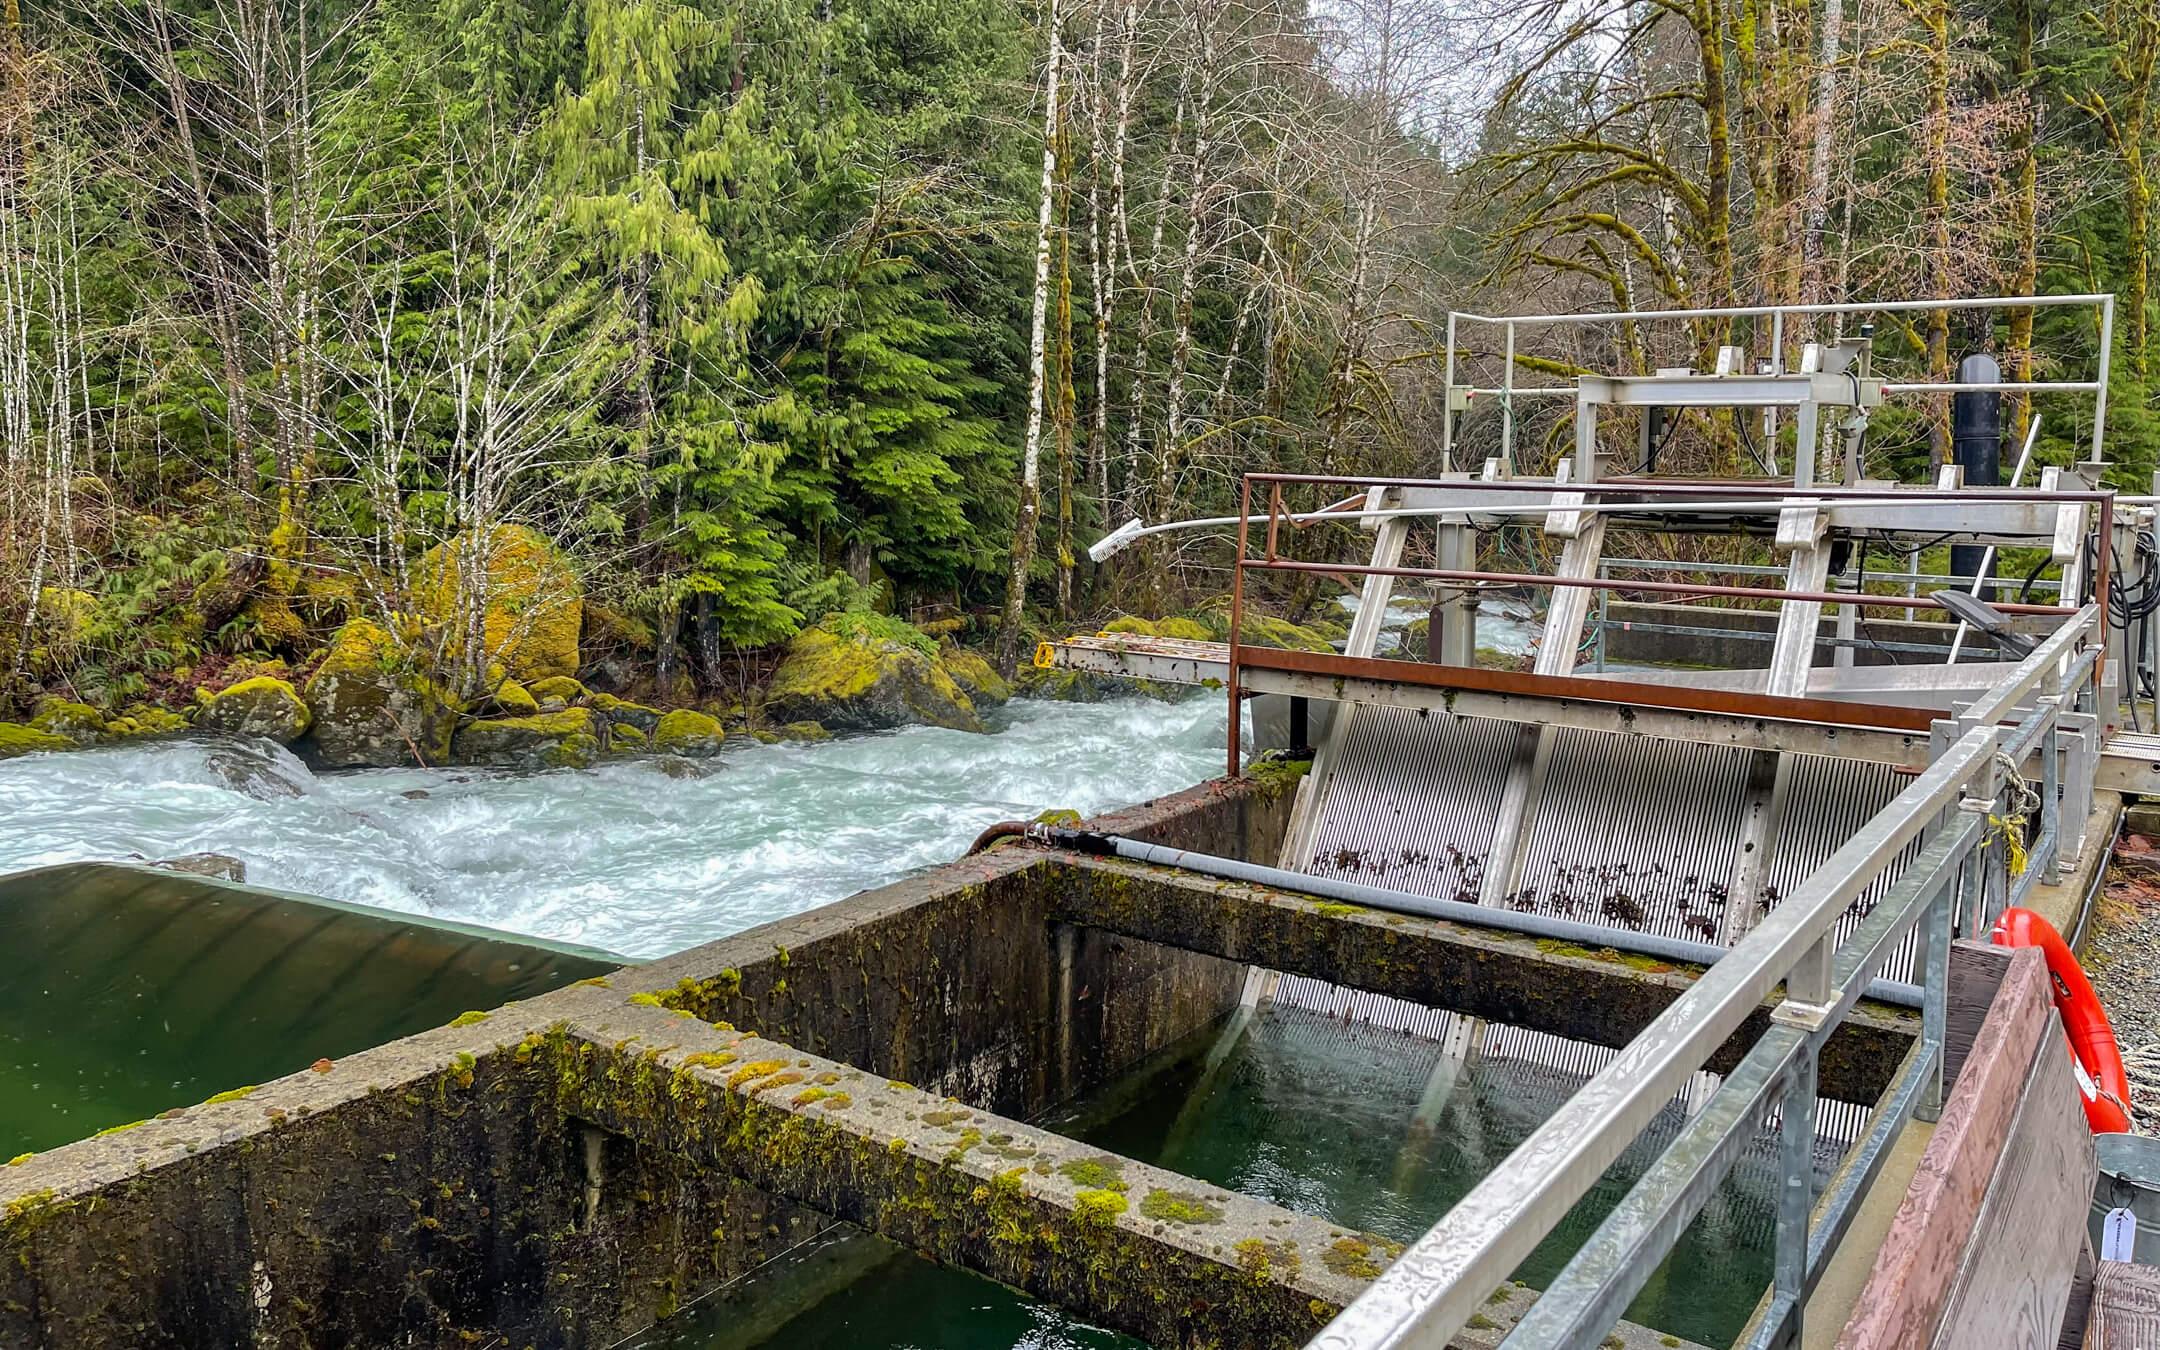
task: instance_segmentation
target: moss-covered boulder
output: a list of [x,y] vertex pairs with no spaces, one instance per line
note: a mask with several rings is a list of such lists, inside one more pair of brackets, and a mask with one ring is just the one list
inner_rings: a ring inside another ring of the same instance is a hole
[[500,716],[531,716],[542,711],[540,703],[525,686],[514,680],[503,678],[492,685],[485,702],[491,711]]
[[1004,704],[1013,696],[1012,685],[996,672],[993,666],[980,654],[957,647],[947,647],[940,658],[946,670],[976,706]]
[[74,742],[66,738],[48,733],[26,724],[0,721],[0,760],[33,753],[65,751],[76,748]]
[[581,708],[528,716],[490,719],[470,723],[456,730],[451,752],[457,761],[473,765],[531,770],[589,767],[599,756],[601,745],[601,727],[592,710]]
[[689,709],[677,709],[660,716],[650,737],[651,748],[657,751],[683,757],[700,758],[718,754],[724,744],[725,732],[720,722],[707,714]]
[[73,745],[86,746],[95,744],[105,736],[107,719],[97,709],[86,704],[56,697],[47,697],[39,701],[31,719],[31,727],[47,735],[62,738]]
[[1153,620],[1132,616],[1122,616],[1104,625],[1102,632],[1110,634],[1127,634],[1195,641],[1218,640],[1218,634],[1207,625],[1193,618],[1174,616]]
[[[544,537],[524,526],[502,525],[484,533],[463,533],[427,552],[416,573],[416,592],[423,617],[436,624],[454,623],[477,603],[483,611],[483,637],[490,659],[501,663],[514,679],[527,683],[553,676],[571,677],[578,667],[584,595],[578,576]],[[478,578],[479,596],[466,597],[470,578]]]
[[647,733],[635,725],[620,723],[611,723],[609,727],[608,748],[612,753],[627,754],[642,753],[650,748],[650,739]]
[[984,730],[971,700],[939,658],[933,642],[897,619],[853,613],[834,616],[794,638],[766,693],[765,714],[769,722],[815,721],[833,730],[858,731],[880,730],[911,724],[927,724],[969,731]]
[[619,728],[633,728],[649,738],[659,725],[664,715],[661,710],[604,693],[592,693],[588,699],[589,705],[598,711],[612,724]]
[[1113,688],[1119,681],[1085,672],[1059,668],[1026,667],[1017,673],[1014,690],[1021,697],[1054,701],[1080,703],[1100,703],[1122,692]]
[[1249,613],[1243,616],[1239,636],[1241,642],[1248,645],[1312,652],[1332,652],[1335,648],[1327,632],[1320,626],[1302,626],[1270,615]]
[[330,767],[385,767],[447,761],[459,709],[448,693],[419,667],[412,653],[378,624],[362,619],[350,621],[339,630],[324,658],[301,692],[312,719],[311,744],[321,760]]
[[111,740],[135,740],[177,734],[189,730],[191,725],[187,718],[171,710],[137,702],[126,707],[119,716],[109,719],[106,724],[106,739]]
[[289,745],[308,731],[312,719],[307,705],[289,682],[269,676],[256,676],[204,697],[195,719],[200,729],[231,735],[268,738]]
[[566,706],[584,701],[588,696],[587,688],[576,679],[565,676],[552,676],[539,679],[526,684],[527,689],[541,705],[554,704]]
[[772,733],[777,741],[783,743],[818,743],[832,740],[832,734],[827,728],[813,721],[798,721],[775,728]]

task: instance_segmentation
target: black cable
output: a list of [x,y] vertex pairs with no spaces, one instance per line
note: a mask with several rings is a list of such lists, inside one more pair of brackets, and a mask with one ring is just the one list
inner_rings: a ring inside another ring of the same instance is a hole
[[[1866,607],[1857,607],[1857,629],[1874,649],[1884,654],[1894,666],[1907,664],[1897,651],[1881,643],[1872,632],[1866,614]],[[1856,594],[1865,594],[1867,563],[1870,541],[1865,535],[1858,538],[1858,573],[1856,585]]]

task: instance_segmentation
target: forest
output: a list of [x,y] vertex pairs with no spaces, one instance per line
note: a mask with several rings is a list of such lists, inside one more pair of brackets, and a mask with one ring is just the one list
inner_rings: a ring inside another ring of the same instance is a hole
[[[236,683],[315,687],[363,665],[429,691],[394,739],[425,760],[461,718],[561,707],[524,689],[540,680],[754,724],[788,668],[862,641],[935,657],[976,694],[1011,677],[1038,635],[1092,627],[1117,614],[1210,616],[1226,583],[1224,538],[1191,534],[1092,566],[1084,547],[1115,524],[1229,510],[1242,471],[1438,472],[1447,316],[2092,292],[2117,294],[2107,421],[2116,484],[2148,491],[2155,458],[2154,158],[2160,146],[2160,6],[2139,0],[385,0],[6,0],[0,146],[0,712],[66,737],[70,718],[129,731],[169,727]],[[1994,353],[2010,380],[2090,378],[2101,337],[2089,311],[2009,308],[1976,322],[1938,310],[1887,316],[1872,336],[1878,366],[1941,382],[1967,351]],[[1716,320],[1589,329],[1513,359],[1524,380],[1707,363],[1734,328]],[[1917,479],[1945,453],[1947,404],[1879,415],[1868,471]],[[2011,399],[2010,436],[2040,414],[2039,461],[2075,462],[2092,402]],[[1565,411],[1525,410],[1510,449],[1520,471],[1543,471],[1571,440]],[[1735,469],[1730,425],[1683,425],[1672,462]],[[1498,453],[1494,417],[1474,411],[1457,427],[1452,466]]]

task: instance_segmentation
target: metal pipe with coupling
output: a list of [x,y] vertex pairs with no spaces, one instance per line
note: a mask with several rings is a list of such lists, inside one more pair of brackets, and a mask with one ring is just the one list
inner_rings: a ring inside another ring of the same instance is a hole
[[[1265,865],[1158,845],[1117,835],[1035,823],[1005,821],[986,828],[971,847],[971,855],[1005,838],[1024,838],[1043,845],[1098,856],[1109,856],[1399,913],[1678,962],[1709,967],[1729,952],[1716,944],[1438,898],[1369,883],[1314,876]],[[1919,986],[1876,978],[1868,985],[1866,997],[1905,1008],[1921,1008],[1923,994]]]

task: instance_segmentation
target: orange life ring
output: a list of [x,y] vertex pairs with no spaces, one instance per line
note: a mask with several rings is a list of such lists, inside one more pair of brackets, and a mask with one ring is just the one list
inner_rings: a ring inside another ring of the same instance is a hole
[[2008,947],[2039,947],[2045,957],[2053,992],[2053,1000],[2069,1040],[2077,1082],[2090,1129],[2095,1134],[2129,1132],[2133,1129],[2129,1109],[2130,1091],[2120,1052],[2109,1020],[2087,976],[2062,936],[2046,919],[2031,910],[2013,907],[2005,910],[1991,933],[1993,943]]

